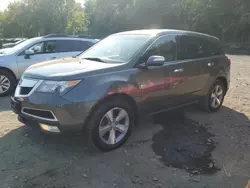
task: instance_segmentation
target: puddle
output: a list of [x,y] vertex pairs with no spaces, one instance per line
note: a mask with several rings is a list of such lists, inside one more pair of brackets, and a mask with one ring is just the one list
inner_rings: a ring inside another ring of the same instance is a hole
[[163,130],[156,134],[153,138],[153,143],[152,148],[156,154],[162,157],[162,160],[167,166],[172,167],[183,169],[193,174],[212,174],[220,170],[213,161],[211,153],[215,148],[215,144],[211,138],[214,136],[196,122],[185,117],[183,112],[177,112],[163,113],[154,116],[154,124],[160,124],[163,126]]

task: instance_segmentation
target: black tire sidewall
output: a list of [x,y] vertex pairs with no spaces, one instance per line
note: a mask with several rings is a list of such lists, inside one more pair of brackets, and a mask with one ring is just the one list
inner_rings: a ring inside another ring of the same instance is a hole
[[[208,107],[211,112],[215,112],[219,110],[223,104],[225,95],[226,90],[225,92],[225,87],[223,83],[221,81],[217,80],[216,80],[212,86],[209,92],[208,97],[207,103]],[[221,103],[217,108],[213,108],[211,105],[211,96],[214,89],[216,85],[220,85],[223,89],[223,95]]]
[[[131,135],[132,129],[135,123],[134,112],[132,108],[126,101],[118,99],[113,99],[115,100],[107,101],[105,102],[98,107],[93,113],[90,118],[91,118],[89,122],[89,132],[92,141],[97,148],[103,151],[109,151],[115,149],[119,147],[125,142],[126,142],[130,135]],[[99,124],[104,115],[110,110],[110,109],[118,107],[116,108],[121,108],[123,109],[128,113],[130,121],[129,126],[127,133],[121,141],[113,145],[109,145],[103,142],[99,134]]]
[[16,80],[10,73],[5,70],[1,70],[0,68],[0,75],[2,75],[8,78],[10,82],[10,87],[6,92],[2,93],[0,93],[0,97],[8,96],[9,95],[14,92],[16,84]]

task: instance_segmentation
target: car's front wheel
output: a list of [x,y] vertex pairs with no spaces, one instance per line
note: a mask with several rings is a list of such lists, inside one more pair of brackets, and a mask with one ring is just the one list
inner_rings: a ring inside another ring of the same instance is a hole
[[109,151],[117,148],[123,144],[127,140],[131,133],[134,122],[134,111],[127,101],[115,98],[101,104],[93,113],[89,122],[89,133],[91,137],[92,142],[94,143],[96,147],[103,151]]
[[212,86],[211,87],[208,94],[207,95],[201,103],[201,107],[206,111],[210,112],[214,112],[218,111],[221,107],[223,103],[225,94],[226,94],[226,89],[224,84],[220,80],[216,80]]

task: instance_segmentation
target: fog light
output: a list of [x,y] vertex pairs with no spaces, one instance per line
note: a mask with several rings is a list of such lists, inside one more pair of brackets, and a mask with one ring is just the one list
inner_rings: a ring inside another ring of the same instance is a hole
[[59,133],[60,131],[57,126],[51,126],[43,124],[40,124],[40,127],[44,130],[50,132],[52,132]]

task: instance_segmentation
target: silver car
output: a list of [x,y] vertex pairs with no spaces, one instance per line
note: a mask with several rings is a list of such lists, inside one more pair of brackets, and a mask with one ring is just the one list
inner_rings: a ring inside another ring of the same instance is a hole
[[47,36],[32,38],[27,40],[11,48],[3,49],[0,52],[0,97],[8,95],[14,91],[15,87],[23,72],[31,65],[45,61],[61,58],[75,56],[84,51],[96,43],[99,40],[84,36],[76,36],[58,35],[52,34]]

